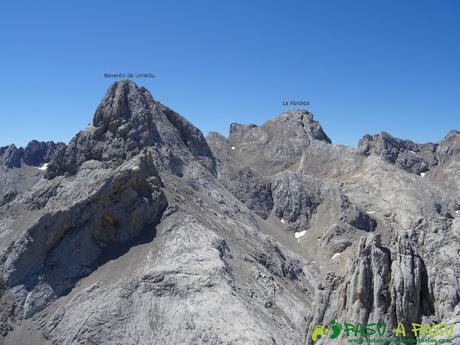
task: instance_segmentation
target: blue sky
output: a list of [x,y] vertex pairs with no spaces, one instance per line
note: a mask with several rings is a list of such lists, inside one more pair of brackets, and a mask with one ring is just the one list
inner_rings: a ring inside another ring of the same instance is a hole
[[90,122],[97,105],[112,81],[103,78],[104,73],[152,72],[158,78],[137,80],[138,84],[146,86],[155,98],[182,114],[206,133],[213,130],[227,135],[230,122],[260,124],[285,110],[282,100],[308,100],[312,111],[334,143],[354,145],[365,134],[385,130],[396,136],[422,142],[439,140],[452,128],[460,128],[460,0],[313,1],[210,1],[197,0],[191,1],[10,1],[0,3],[0,124],[0,146],[12,143],[24,146],[30,139],[67,141]]

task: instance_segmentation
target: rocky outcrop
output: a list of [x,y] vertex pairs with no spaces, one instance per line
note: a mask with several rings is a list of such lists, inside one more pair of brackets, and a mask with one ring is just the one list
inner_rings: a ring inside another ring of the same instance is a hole
[[56,144],[52,142],[42,142],[32,141],[25,149],[21,147],[17,148],[14,144],[0,148],[0,207],[8,204],[19,198],[24,192],[28,190],[36,183],[40,180],[46,168],[44,164],[54,157],[54,156],[64,144],[60,143]]
[[3,160],[3,164],[8,168],[20,168],[23,162],[24,163],[29,166],[40,167],[45,163],[47,163],[53,159],[58,153],[61,150],[65,147],[65,143],[54,143],[53,141],[45,142],[41,142],[33,140],[24,148],[17,148],[14,144],[12,145],[0,148],[0,160]]
[[380,156],[387,161],[409,172],[417,174],[424,173],[440,164],[445,163],[460,152],[460,132],[452,129],[442,141],[436,144],[432,143],[421,144],[417,144],[409,140],[403,140],[396,138],[385,132],[382,132],[376,135],[366,135],[359,141],[358,150],[364,155],[368,155],[372,154]]
[[456,156],[460,153],[460,132],[456,130],[451,130],[441,142],[437,145],[437,149],[436,154],[437,152],[438,161],[442,164],[448,161],[452,158]]
[[270,182],[263,178],[248,167],[245,167],[233,174],[230,174],[226,180],[222,181],[225,185],[232,193],[235,196],[250,209],[265,220],[269,215],[273,207],[272,191]]
[[275,215],[279,218],[287,221],[293,223],[299,220],[307,223],[316,209],[324,200],[323,189],[320,181],[315,181],[315,179],[306,177],[302,175],[293,173],[287,173],[275,180],[273,187],[273,196],[275,204]]
[[39,181],[46,169],[46,163],[53,159],[57,154],[65,145],[64,143],[44,142],[40,142],[33,140],[24,148],[18,148],[14,145],[10,145],[5,147],[0,148],[0,206],[8,204],[22,195],[26,191],[30,189],[33,185]]
[[436,154],[437,146],[438,145],[430,143],[424,144],[416,144],[409,140],[403,140],[396,138],[385,132],[380,132],[382,133],[373,136],[367,135],[360,140],[358,146],[358,150],[365,155],[373,154],[378,155],[387,161],[407,171],[417,174],[425,172],[434,166],[438,164],[438,158]]
[[20,148],[19,149],[13,144],[8,146],[2,147],[0,149],[0,156],[3,161],[3,165],[8,168],[19,168],[21,165],[21,157],[24,149]]
[[44,142],[40,142],[36,140],[32,140],[24,149],[22,157],[23,162],[28,165],[37,167],[41,166],[45,163],[49,162],[57,155],[59,151],[65,148],[65,143]]
[[[148,156],[143,156],[127,163],[98,181],[97,189],[88,191],[83,199],[74,201],[70,204],[55,211],[50,211],[36,221],[32,226],[10,245],[0,258],[6,285],[10,288],[16,287],[15,296],[18,305],[17,310],[25,317],[29,317],[44,308],[46,304],[69,291],[78,279],[95,269],[104,259],[104,253],[109,254],[118,244],[127,243],[136,239],[144,232],[149,236],[154,237],[154,229],[167,205],[167,200],[161,188],[162,184]],[[71,193],[76,196],[78,188],[84,188],[88,171],[84,169],[72,187]],[[49,197],[45,194],[36,194],[29,202],[40,207],[45,207]]]
[[[261,129],[272,130],[283,130],[282,128],[274,128],[274,125],[278,125],[280,123],[284,123],[284,130],[294,135],[297,136],[323,141],[327,143],[331,143],[330,138],[326,135],[321,126],[313,117],[313,114],[305,110],[295,109],[283,113],[274,119],[264,124]],[[235,123],[231,123],[229,131],[229,139],[232,141],[237,142],[241,139],[246,138],[250,133],[252,129],[256,129],[256,133],[259,127],[254,124],[246,125]]]
[[[397,327],[399,323],[403,324],[407,330],[406,337],[414,337],[412,330],[412,323],[419,323],[434,313],[434,300],[431,288],[428,284],[428,277],[425,263],[416,250],[413,241],[407,232],[398,235],[396,241],[391,249],[382,246],[380,234],[361,238],[358,249],[357,257],[353,260],[345,277],[341,278],[333,274],[328,275],[318,289],[313,310],[308,319],[308,329],[307,334],[311,335],[316,325],[329,325],[334,320],[345,320],[349,323],[366,325],[370,324],[385,323],[390,332]],[[337,341],[324,336],[317,344],[332,344]],[[306,344],[313,344],[312,339],[308,336]],[[395,335],[385,335],[390,338]]]

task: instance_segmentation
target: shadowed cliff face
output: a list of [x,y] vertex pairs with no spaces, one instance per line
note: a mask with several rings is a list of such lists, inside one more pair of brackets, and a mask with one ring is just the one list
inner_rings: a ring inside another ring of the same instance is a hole
[[[66,145],[33,141],[25,149],[11,146],[0,149],[0,344],[59,344],[312,344],[312,330],[320,324],[329,327],[331,322],[387,323],[390,328],[402,323],[409,330],[411,323],[459,322],[460,312],[458,254],[460,250],[459,133],[453,130],[439,143],[418,144],[392,137],[386,133],[363,137],[357,149],[334,145],[310,112],[292,109],[260,125],[231,124],[229,138],[212,132],[206,137],[187,120],[154,99],[147,90],[130,81],[119,81],[111,86],[97,108],[91,123]],[[315,345],[345,341],[322,336]]]

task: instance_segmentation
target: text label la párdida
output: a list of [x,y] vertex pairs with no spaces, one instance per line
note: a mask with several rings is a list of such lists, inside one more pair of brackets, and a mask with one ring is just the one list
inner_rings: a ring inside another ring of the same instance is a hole
[[309,106],[310,104],[310,102],[309,101],[301,100],[284,100],[283,102],[283,106]]

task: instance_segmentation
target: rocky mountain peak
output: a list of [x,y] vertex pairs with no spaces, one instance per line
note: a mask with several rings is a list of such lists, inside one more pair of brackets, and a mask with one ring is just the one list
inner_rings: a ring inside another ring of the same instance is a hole
[[214,173],[214,165],[211,153],[200,130],[174,111],[154,100],[150,93],[143,87],[138,87],[132,80],[122,80],[111,85],[96,110],[91,124],[72,139],[66,149],[49,165],[46,177],[53,178],[59,175],[69,174],[73,175],[84,162],[91,160],[101,161],[116,166],[140,153],[145,149],[151,149],[174,152],[184,158],[190,153]]
[[25,148],[21,147],[18,148],[13,144],[6,146],[0,148],[0,159],[7,168],[20,168],[23,163],[30,166],[39,167],[48,162],[66,145],[60,142],[56,143],[52,141],[47,142],[43,142],[35,140],[31,140]]
[[65,144],[61,142],[56,143],[52,141],[47,142],[43,142],[35,140],[32,140],[24,149],[22,157],[23,162],[28,165],[37,167],[49,162],[65,147]]
[[446,136],[439,144],[437,148],[438,160],[442,163],[447,161],[453,157],[458,155],[460,152],[460,132],[456,130],[451,130]]
[[153,98],[145,88],[139,87],[131,80],[123,80],[114,83],[108,90],[106,94],[97,108],[92,121],[93,126],[98,127],[103,127],[105,131],[107,129],[114,133],[120,126],[126,123],[135,115],[148,109],[154,102]]
[[229,140],[237,142],[244,141],[248,139],[252,140],[256,136],[261,135],[261,133],[265,133],[276,140],[277,138],[284,141],[287,138],[301,138],[309,142],[310,139],[320,140],[330,144],[331,142],[330,138],[326,135],[318,121],[314,120],[313,114],[304,109],[293,109],[285,112],[259,126],[253,124],[245,125],[237,123],[231,123],[229,131]]
[[453,129],[449,131],[446,137],[446,138],[451,137],[455,137],[460,136],[460,131]]
[[242,131],[243,131],[258,127],[256,126],[258,125],[252,124],[247,125],[236,123],[231,123],[229,130],[229,132],[230,136],[231,136]]
[[394,160],[397,158],[397,154],[403,150],[408,148],[413,149],[415,148],[415,144],[412,142],[399,139],[392,136],[388,133],[384,131],[374,135],[366,135],[359,141],[358,146],[358,150],[362,153],[367,155],[372,152],[376,152],[381,153],[386,151],[389,160]]
[[313,114],[306,110],[302,109],[292,109],[283,113],[272,121],[284,123],[283,125],[295,128],[295,127],[300,126],[304,130],[306,134],[314,139],[331,143],[331,139],[326,135],[321,126],[319,122],[315,120]]
[[0,148],[0,156],[3,156],[3,164],[8,168],[18,168],[21,166],[21,162],[22,148],[18,148],[13,144]]
[[438,165],[446,162],[460,153],[460,132],[456,130],[451,130],[444,139],[437,143],[428,143],[420,144],[407,140],[396,138],[386,132],[382,132],[374,135],[366,135],[358,142],[358,150],[363,156],[375,155],[380,156],[386,161],[412,173],[419,174],[423,173]]
[[460,132],[456,130],[450,130],[443,140],[439,143],[441,147],[442,146],[448,146],[452,148],[457,147],[455,148],[460,148]]
[[373,154],[381,157],[388,162],[394,164],[407,171],[417,174],[425,172],[438,163],[436,154],[437,144],[430,143],[420,144],[415,143],[409,140],[405,140],[394,137],[388,133],[383,131],[375,135],[366,135],[358,142],[358,151],[362,154],[366,156]]

